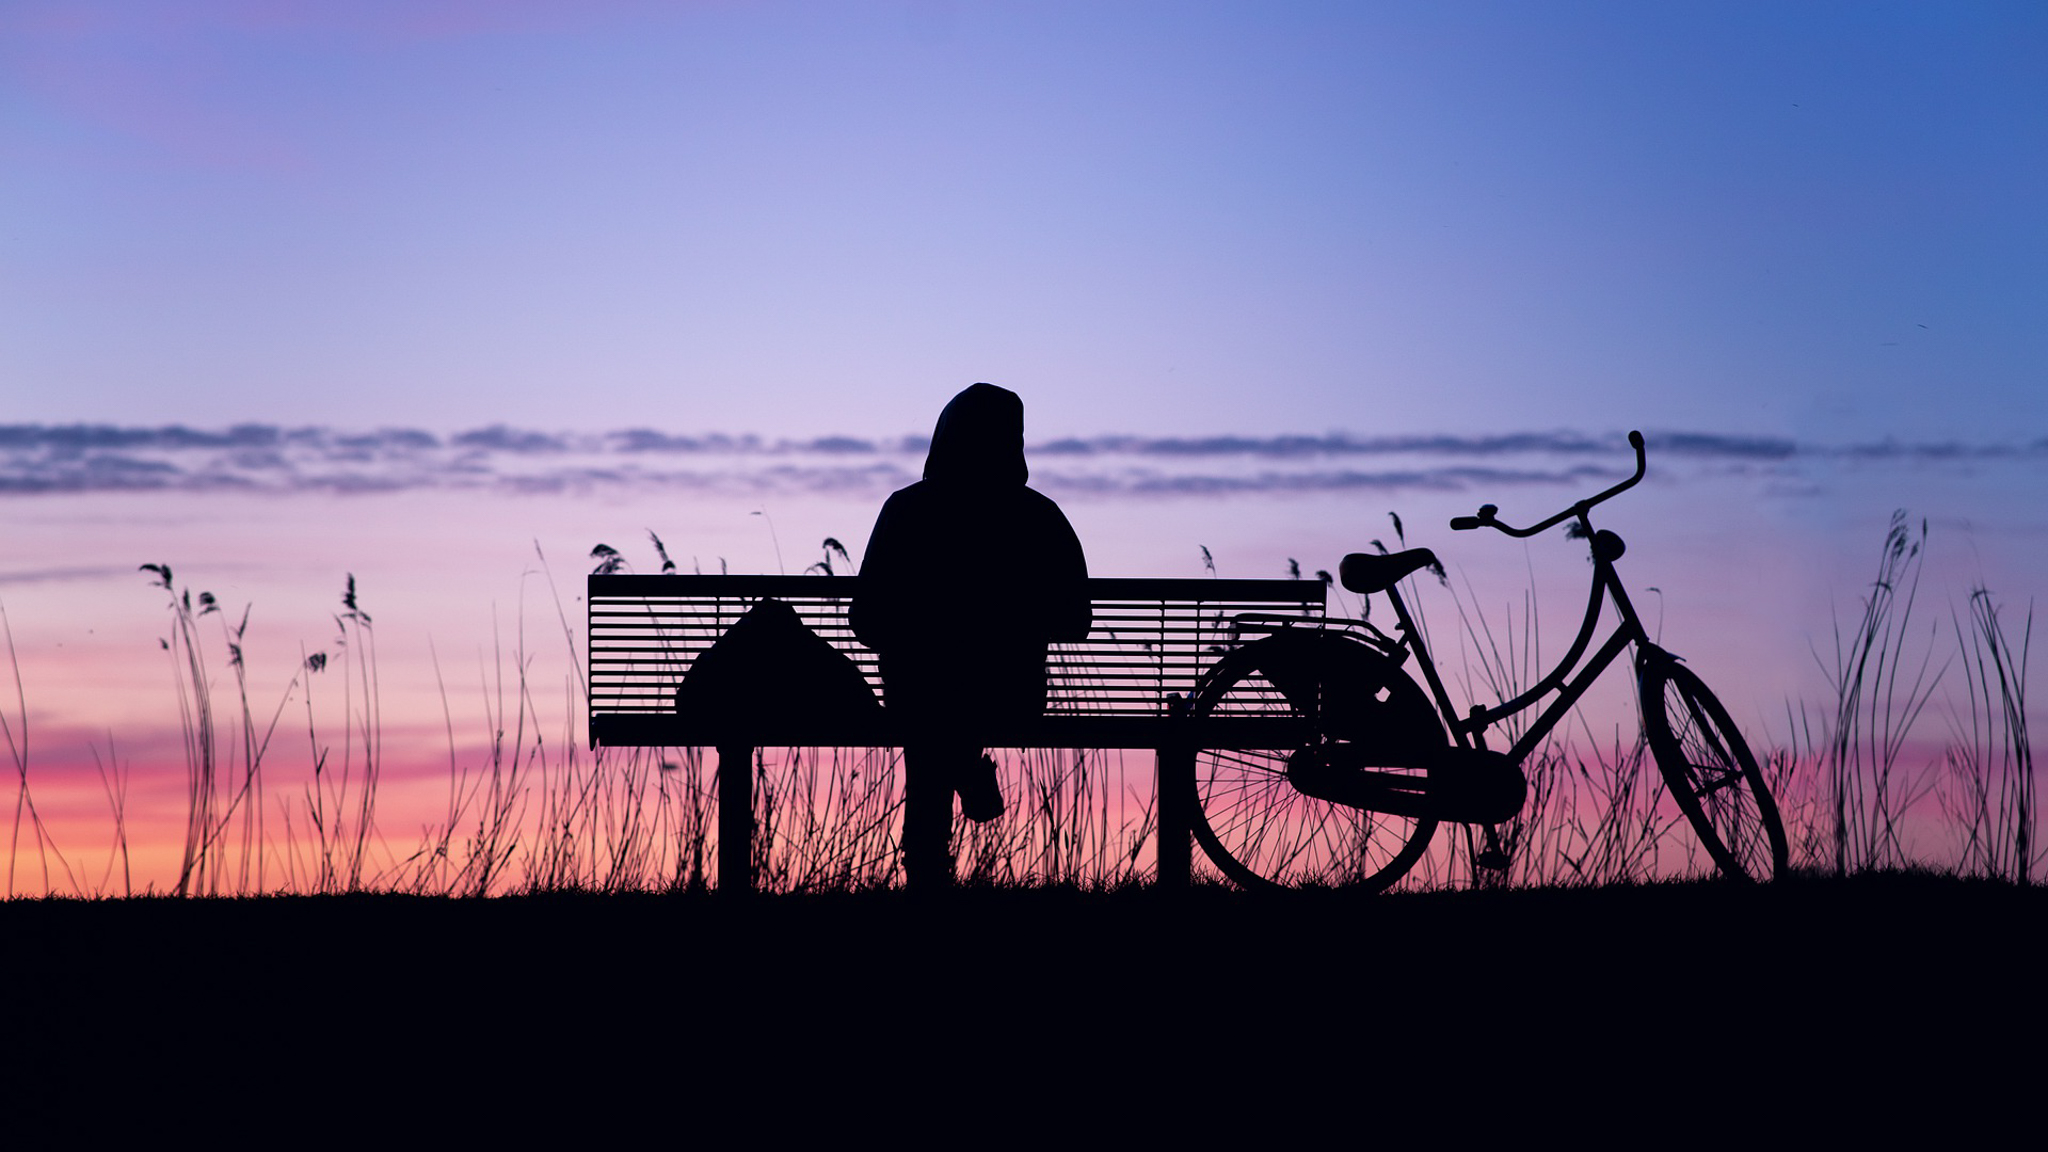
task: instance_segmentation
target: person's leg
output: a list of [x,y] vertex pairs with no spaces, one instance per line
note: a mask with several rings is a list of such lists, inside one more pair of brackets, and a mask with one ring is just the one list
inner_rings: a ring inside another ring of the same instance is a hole
[[902,850],[907,888],[926,891],[946,888],[953,882],[954,864],[950,845],[954,794],[954,776],[960,750],[942,742],[907,745],[904,749],[905,790]]

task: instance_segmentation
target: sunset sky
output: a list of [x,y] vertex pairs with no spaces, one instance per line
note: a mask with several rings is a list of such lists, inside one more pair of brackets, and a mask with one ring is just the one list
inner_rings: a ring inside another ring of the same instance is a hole
[[572,622],[589,546],[603,539],[646,565],[652,528],[688,566],[800,571],[829,534],[858,549],[886,492],[914,478],[937,409],[965,384],[986,379],[1024,395],[1035,482],[1069,509],[1099,574],[1199,576],[1204,545],[1230,576],[1330,567],[1402,518],[1487,605],[1545,589],[1546,635],[1568,632],[1586,573],[1577,545],[1454,537],[1442,525],[1485,499],[1528,522],[1608,483],[1630,464],[1623,431],[1651,433],[1652,483],[1603,519],[1629,536],[1631,584],[1656,587],[1667,630],[1749,725],[1818,687],[1835,617],[1853,610],[1895,507],[1930,520],[1929,623],[1983,582],[2023,614],[2048,559],[2048,8],[2029,3],[561,3],[13,2],[0,11],[0,581],[51,792],[113,734],[142,762],[176,740],[160,598],[135,565],[159,561],[253,615],[251,666],[283,684],[301,649],[325,645],[345,573],[376,609],[392,730],[441,726],[433,659],[476,663],[523,610],[561,635],[537,574],[544,554]]

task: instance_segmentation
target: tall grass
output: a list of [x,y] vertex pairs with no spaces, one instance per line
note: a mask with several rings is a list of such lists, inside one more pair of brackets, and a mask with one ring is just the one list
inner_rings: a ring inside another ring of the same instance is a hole
[[[1581,752],[1562,742],[1547,743],[1524,767],[1530,786],[1529,802],[1504,833],[1513,862],[1507,882],[1513,885],[1581,886],[1639,882],[1655,878],[1672,851],[1673,835],[1680,822],[1665,803],[1665,782],[1641,738],[1625,744],[1617,736],[1605,746],[1594,743],[1589,730]],[[1681,840],[1689,845],[1688,833],[1679,832]]]
[[1934,665],[1933,631],[1922,645],[1912,627],[1928,527],[1923,519],[1916,536],[1903,510],[1892,515],[1876,575],[1855,628],[1846,635],[1836,626],[1834,664],[1825,671],[1836,698],[1825,742],[1824,765],[1831,797],[1833,868],[1838,877],[1852,870],[1905,866],[1912,857],[1901,833],[1905,811],[1933,788],[1933,770],[1900,765],[1908,737],[1934,693],[1944,669]]
[[1012,818],[956,829],[956,854],[966,862],[962,876],[970,883],[1012,884],[1043,883],[1091,887],[1119,887],[1146,877],[1142,862],[1144,850],[1157,828],[1150,781],[1142,789],[1126,780],[1122,756],[1110,750],[1030,749],[1013,752],[1002,762],[1003,789],[1012,799]]
[[899,845],[901,812],[900,755],[890,749],[788,749],[771,766],[767,752],[756,749],[754,789],[757,834],[752,846],[756,883],[769,891],[855,890],[887,886],[900,880]]
[[[250,613],[246,607],[239,623],[230,628],[215,596],[202,590],[195,600],[190,588],[178,589],[168,564],[144,564],[140,569],[154,574],[154,585],[168,593],[171,624],[169,635],[158,642],[170,659],[181,727],[186,774],[187,808],[181,866],[173,891],[179,895],[266,891],[269,885],[262,764],[284,709],[300,680],[295,676],[261,731],[249,698],[244,644]],[[213,696],[214,683],[200,635],[200,619],[217,615],[228,666],[235,680],[230,729],[223,734]]]
[[1964,674],[1967,723],[1956,723],[1945,758],[1945,786],[1937,793],[1950,823],[1964,834],[1957,868],[1967,873],[1997,877],[2026,885],[2042,857],[2035,833],[2035,781],[2027,719],[2025,685],[2030,649],[2032,617],[2031,605],[2019,630],[2017,651],[1990,591],[1978,586],[1968,598],[1967,621],[1956,619],[1956,632],[1969,638],[1960,663]]
[[[526,602],[477,659],[481,738],[464,739],[434,651],[448,753],[442,810],[402,838],[383,828],[377,799],[387,763],[375,630],[350,578],[329,646],[297,657],[274,704],[255,707],[247,607],[235,621],[212,596],[177,586],[167,565],[145,565],[168,602],[167,652],[183,739],[186,811],[177,877],[165,889],[183,895],[376,890],[472,897],[536,891],[691,891],[718,885],[717,794],[711,762],[699,750],[584,746],[585,675],[577,636],[541,556],[564,649],[529,639]],[[1799,864],[1847,872],[1914,864],[2029,883],[2042,863],[2025,695],[2033,614],[2013,624],[1983,587],[1950,614],[1949,656],[1937,625],[1915,617],[1927,529],[1898,516],[1890,524],[1871,591],[1823,669],[1834,701],[1791,710],[1791,740],[1762,757]],[[1512,862],[1504,873],[1478,867],[1481,844],[1469,828],[1449,827],[1401,887],[1592,885],[1704,872],[1711,867],[1666,799],[1662,779],[1640,739],[1598,738],[1581,718],[1576,739],[1552,738],[1528,760],[1529,803],[1500,830]],[[1112,887],[1149,879],[1156,826],[1150,760],[1133,772],[1118,752],[1034,749],[997,754],[1010,815],[987,826],[956,822],[954,848],[965,883]],[[772,892],[861,890],[901,884],[902,767],[891,749],[759,749],[752,762],[757,885]],[[130,773],[109,735],[104,759],[93,749],[112,825],[105,874],[95,883],[58,849],[31,792],[27,698],[3,608],[0,615],[16,689],[0,720],[18,785],[7,883],[84,895],[135,892],[127,830]],[[1453,593],[1460,627],[1452,673],[1469,699],[1512,697],[1544,670],[1534,597],[1502,614],[1480,613],[1468,589]],[[1953,839],[1947,857],[1933,859],[1906,834],[1906,813],[1931,794]],[[1951,731],[1938,763],[1915,763],[1909,739],[1931,704],[1948,701]],[[304,760],[279,752],[274,736],[294,704],[304,708]],[[567,665],[559,679],[538,672],[544,659]]]
[[50,869],[50,857],[55,856],[66,882],[74,891],[78,891],[78,882],[50,833],[34,803],[29,781],[29,733],[26,697],[11,628],[4,606],[0,604],[0,634],[4,634],[14,689],[16,717],[10,722],[4,707],[0,707],[0,737],[4,737],[17,778],[17,799],[11,831],[7,894],[16,893],[16,866],[20,858],[22,823],[26,816],[45,892],[54,890],[54,878]]
[[[1833,659],[1819,663],[1834,698],[1821,708],[1787,704],[1788,743],[1765,756],[1765,773],[1784,818],[1796,867],[1824,868],[1838,876],[1873,869],[1927,867],[2028,884],[2043,860],[2035,829],[2035,779],[2027,717],[2026,683],[2032,620],[2031,608],[2014,637],[1989,589],[1975,586],[1961,609],[1951,609],[1946,639],[1937,620],[1913,625],[1929,531],[1900,510],[1890,521],[1874,578],[1851,629],[1836,626]],[[1918,735],[1930,706],[1945,705],[1949,732],[1938,751]],[[1914,826],[1945,841],[1945,848],[1914,844]],[[1942,689],[1959,669],[1963,682],[1960,704]],[[1930,798],[1941,820],[1929,819]]]

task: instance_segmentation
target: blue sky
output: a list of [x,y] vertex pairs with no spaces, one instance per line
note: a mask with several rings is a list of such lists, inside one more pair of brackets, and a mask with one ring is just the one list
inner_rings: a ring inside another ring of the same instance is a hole
[[745,4],[26,4],[0,14],[0,360],[12,421],[570,429],[876,436],[921,433],[954,389],[983,378],[1023,393],[1035,435],[1382,434],[1650,427],[1853,443],[1887,439],[2029,444],[2048,428],[2048,9],[2026,4]]

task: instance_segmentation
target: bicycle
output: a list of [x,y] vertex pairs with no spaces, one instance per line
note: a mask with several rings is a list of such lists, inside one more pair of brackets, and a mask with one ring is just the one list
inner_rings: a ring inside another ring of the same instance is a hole
[[[1694,672],[1649,637],[1614,569],[1626,548],[1618,534],[1591,526],[1590,510],[1641,482],[1647,467],[1643,436],[1630,432],[1637,465],[1634,476],[1533,526],[1519,529],[1500,521],[1492,504],[1450,522],[1454,531],[1488,528],[1523,539],[1570,520],[1570,534],[1590,542],[1594,571],[1586,617],[1562,661],[1526,692],[1497,705],[1458,714],[1397,585],[1418,570],[1441,569],[1433,552],[1424,547],[1391,554],[1353,553],[1339,565],[1342,586],[1365,597],[1385,593],[1396,615],[1396,637],[1363,620],[1239,618],[1238,626],[1267,633],[1228,652],[1201,679],[1186,706],[1194,718],[1279,714],[1306,722],[1312,738],[1294,747],[1258,750],[1211,748],[1197,752],[1192,830],[1207,854],[1227,877],[1245,887],[1341,884],[1378,891],[1401,879],[1425,853],[1440,821],[1486,826],[1487,848],[1476,857],[1481,868],[1507,867],[1496,829],[1521,811],[1528,791],[1521,765],[1622,650],[1632,646],[1644,737],[1679,808],[1724,876],[1747,882],[1769,880],[1786,871],[1788,851],[1782,824],[1754,757],[1726,710]],[[1505,752],[1487,749],[1486,729],[1558,693]],[[1620,623],[1581,668],[1605,602],[1614,604]],[[1402,669],[1412,658],[1428,691]]]

